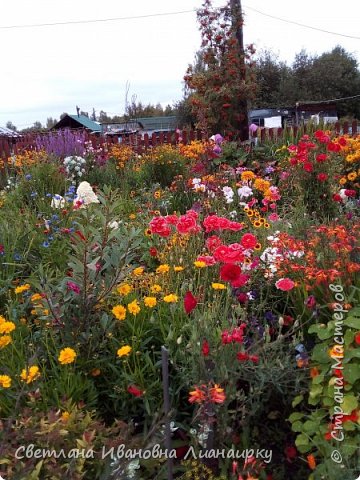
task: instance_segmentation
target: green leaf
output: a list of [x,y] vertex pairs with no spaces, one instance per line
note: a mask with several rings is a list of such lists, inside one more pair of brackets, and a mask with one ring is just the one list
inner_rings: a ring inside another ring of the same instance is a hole
[[329,363],[330,359],[329,355],[328,354],[328,346],[323,344],[319,344],[314,347],[312,354],[312,358],[315,362],[320,363]]
[[345,364],[344,367],[343,372],[344,376],[344,380],[352,384],[356,382],[360,377],[360,364]]
[[305,432],[310,434],[313,433],[317,432],[319,428],[319,424],[318,423],[314,421],[308,420],[303,425],[303,429]]
[[309,445],[309,440],[308,436],[304,434],[301,434],[296,437],[295,444],[297,447]]
[[355,332],[352,330],[347,330],[344,336],[344,342],[346,346],[350,345],[353,341],[354,340]]
[[293,432],[302,432],[303,430],[303,426],[302,422],[298,421],[296,421],[292,424],[291,428]]
[[303,401],[304,397],[303,395],[299,395],[297,396],[293,399],[292,406],[294,408]]
[[300,412],[294,412],[289,416],[288,421],[290,421],[292,423],[303,418],[304,416],[304,414]]
[[356,409],[358,405],[358,401],[356,397],[353,395],[345,395],[343,399],[343,403],[341,405],[345,415],[350,415],[352,411]]
[[348,316],[343,322],[344,325],[348,326],[357,330],[360,330],[360,316],[354,316],[350,315],[352,316]]

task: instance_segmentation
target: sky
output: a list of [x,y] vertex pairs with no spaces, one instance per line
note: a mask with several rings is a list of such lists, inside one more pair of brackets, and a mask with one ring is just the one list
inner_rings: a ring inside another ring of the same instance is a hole
[[[133,97],[145,104],[150,103],[172,104],[183,97],[183,78],[188,64],[193,62],[196,51],[200,48],[200,37],[195,10],[201,6],[203,0],[125,0],[16,0],[0,0],[0,127],[11,121],[20,129],[30,126],[37,120],[45,124],[48,117],[58,118],[64,112],[76,115],[76,105],[88,112],[104,110],[110,115],[124,114],[127,86],[129,101]],[[270,49],[282,60],[291,65],[296,53],[304,49],[311,55],[318,55],[340,45],[360,62],[360,30],[358,26],[360,15],[360,0],[348,0],[343,4],[333,0],[302,0],[298,2],[286,0],[241,0],[245,17],[244,44],[254,43],[257,50]],[[105,19],[124,18],[116,21],[20,28],[2,28],[23,25]],[[344,35],[335,35],[293,24],[288,21]],[[213,0],[214,5],[224,5],[226,0]],[[172,15],[153,15],[186,11]]]

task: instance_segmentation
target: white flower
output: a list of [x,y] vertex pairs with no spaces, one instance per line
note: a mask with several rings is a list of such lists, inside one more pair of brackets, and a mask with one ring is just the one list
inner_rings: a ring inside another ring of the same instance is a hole
[[64,208],[65,206],[65,199],[60,195],[55,195],[52,199],[51,203],[51,207],[54,208]]
[[76,197],[74,200],[74,204],[75,204],[80,201],[83,203],[82,208],[87,205],[93,203],[99,203],[99,201],[91,186],[88,182],[84,181],[79,184],[79,185],[76,192]]
[[119,227],[119,222],[118,222],[114,220],[114,221],[111,222],[107,225],[112,229],[117,230]]
[[252,195],[253,193],[252,189],[251,188],[247,186],[243,186],[237,190],[237,192],[240,198],[246,198]]

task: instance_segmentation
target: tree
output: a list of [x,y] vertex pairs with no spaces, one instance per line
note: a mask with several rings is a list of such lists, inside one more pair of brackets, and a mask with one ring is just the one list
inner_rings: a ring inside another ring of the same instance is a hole
[[49,129],[53,128],[56,123],[58,123],[58,121],[57,120],[52,118],[53,117],[48,117],[47,120],[46,124],[46,128]]
[[17,127],[10,121],[9,120],[6,124],[6,128],[7,128],[16,132],[17,131]]
[[239,0],[229,0],[225,6],[220,8],[213,8],[211,0],[204,0],[203,6],[197,12],[202,38],[201,50],[198,56],[199,63],[194,67],[190,65],[184,78],[192,110],[197,119],[197,127],[209,134],[217,132],[244,140],[248,138],[247,101],[254,96],[254,79],[251,70],[253,64],[251,60],[254,50],[251,44],[245,50],[242,45],[242,30],[243,20]]

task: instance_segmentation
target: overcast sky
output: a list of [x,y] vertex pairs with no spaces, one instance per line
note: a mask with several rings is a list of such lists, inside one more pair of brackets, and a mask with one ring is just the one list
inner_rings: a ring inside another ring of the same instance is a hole
[[[0,123],[3,127],[9,119],[20,128],[31,125],[36,121],[46,122],[47,117],[59,118],[61,112],[76,113],[76,105],[91,114],[93,106],[98,114],[101,108],[112,115],[124,113],[126,82],[130,83],[129,100],[134,95],[144,103],[170,104],[182,98],[182,79],[188,64],[193,62],[194,56],[200,45],[200,37],[195,12],[172,15],[83,24],[74,24],[27,28],[1,28],[9,26],[138,16],[193,10],[201,6],[203,0],[102,0],[0,0]],[[242,0],[245,16],[244,43],[254,43],[259,50],[265,48],[272,50],[291,65],[295,55],[303,48],[310,54],[320,54],[340,44],[360,62],[360,40],[321,32],[271,18],[264,14],[353,37],[359,37],[360,0],[348,0],[341,2],[330,0],[302,0],[298,2],[286,0]],[[225,0],[214,0],[215,5],[225,5]]]

